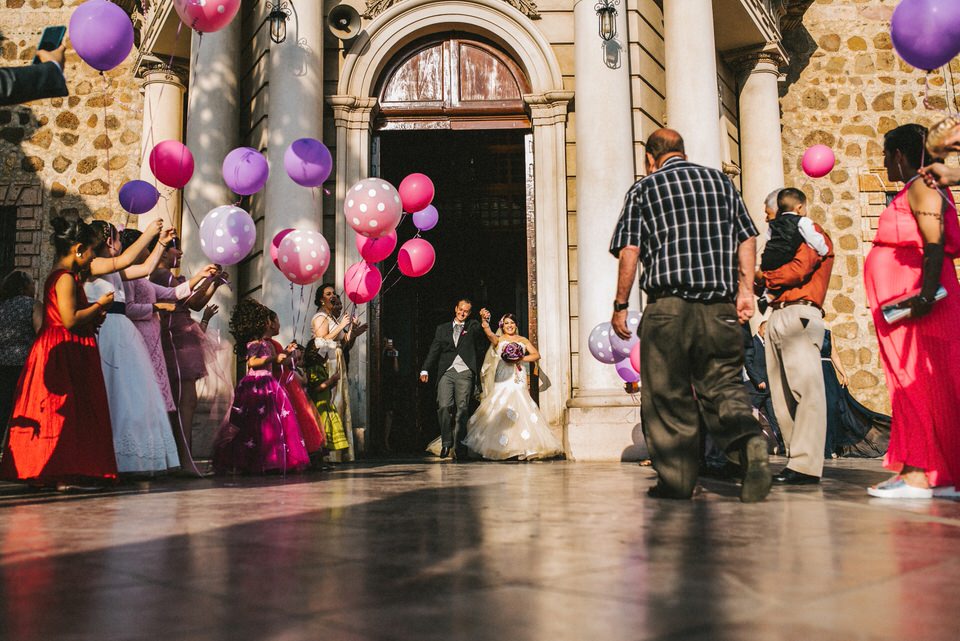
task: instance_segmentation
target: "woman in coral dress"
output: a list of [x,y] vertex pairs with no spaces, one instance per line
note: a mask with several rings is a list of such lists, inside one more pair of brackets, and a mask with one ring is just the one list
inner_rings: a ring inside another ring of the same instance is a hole
[[93,478],[110,479],[118,476],[106,392],[95,335],[97,328],[113,298],[111,294],[102,295],[93,305],[88,303],[80,282],[80,273],[88,268],[97,250],[96,233],[83,222],[54,218],[51,240],[57,255],[53,270],[44,284],[44,320],[36,340],[31,348],[18,385],[8,443],[4,450],[1,469],[3,478],[26,480],[39,485]]
[[[960,480],[960,416],[955,407],[960,395],[960,377],[952,375],[960,359],[960,287],[953,261],[960,253],[960,227],[954,202],[948,191],[934,191],[916,178],[918,169],[923,163],[925,129],[918,125],[905,125],[889,132],[885,137],[884,156],[889,180],[908,182],[881,214],[873,248],[865,261],[864,274],[867,296],[877,334],[892,405],[892,424],[885,465],[897,475],[867,491],[873,496],[889,498],[926,498],[954,493],[953,485]],[[882,306],[919,290],[920,294],[906,303],[913,311],[912,317],[892,324],[883,319]],[[946,288],[947,297],[932,303],[932,299],[939,286]]]

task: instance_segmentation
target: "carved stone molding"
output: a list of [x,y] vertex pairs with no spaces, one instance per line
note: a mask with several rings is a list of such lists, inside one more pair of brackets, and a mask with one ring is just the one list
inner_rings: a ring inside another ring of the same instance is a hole
[[158,60],[153,60],[145,59],[139,66],[136,71],[137,77],[142,78],[145,84],[156,82],[163,82],[180,85],[186,88],[187,80],[189,77],[189,68],[185,65],[175,63],[171,66]]
[[335,124],[337,128],[369,130],[378,102],[377,98],[369,97],[365,98],[348,95],[334,95],[328,97],[327,102],[333,107]]
[[760,50],[754,47],[725,52],[724,57],[731,66],[739,73],[750,73],[766,62],[767,69],[764,71],[779,73],[779,69],[788,65],[788,60],[784,52],[777,43],[770,43]]
[[534,126],[548,125],[565,122],[567,118],[569,102],[574,98],[574,91],[565,91],[557,90],[538,94],[524,94],[523,99],[530,109],[531,121]]
[[[364,18],[373,19],[395,5],[400,4],[404,0],[367,0],[366,9],[363,15]],[[535,2],[531,0],[501,0],[516,9],[531,19],[540,19],[540,14]]]

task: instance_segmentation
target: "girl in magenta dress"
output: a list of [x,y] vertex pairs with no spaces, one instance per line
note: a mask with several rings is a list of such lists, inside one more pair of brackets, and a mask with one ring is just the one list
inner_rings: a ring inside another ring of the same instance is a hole
[[44,286],[44,321],[32,346],[19,381],[10,426],[9,440],[3,454],[2,473],[3,478],[26,480],[39,485],[93,478],[116,479],[117,469],[106,391],[95,333],[113,299],[109,294],[89,305],[80,282],[80,273],[89,268],[99,244],[93,229],[83,222],[54,218],[51,223],[54,230],[51,238],[57,257]]
[[[866,291],[877,335],[892,406],[891,436],[884,465],[898,475],[868,490],[871,495],[892,498],[929,498],[935,495],[952,493],[954,484],[960,480],[960,413],[955,409],[960,395],[960,377],[953,373],[960,362],[960,286],[952,259],[960,255],[960,227],[954,202],[948,191],[935,192],[915,178],[923,160],[924,127],[908,124],[887,133],[883,154],[890,181],[908,181],[880,216],[876,238],[864,266]],[[920,300],[915,316],[890,325],[884,318],[881,306],[921,288],[926,280],[933,292],[939,284],[947,290],[947,297],[932,304]]]
[[306,469],[310,461],[294,409],[287,394],[273,374],[273,366],[282,364],[288,357],[285,351],[277,352],[270,341],[270,309],[249,298],[240,301],[234,310],[230,323],[230,329],[235,339],[237,355],[247,359],[247,373],[237,384],[234,401],[226,421],[214,439],[213,467],[216,473],[236,472],[260,474],[272,471],[290,471]]

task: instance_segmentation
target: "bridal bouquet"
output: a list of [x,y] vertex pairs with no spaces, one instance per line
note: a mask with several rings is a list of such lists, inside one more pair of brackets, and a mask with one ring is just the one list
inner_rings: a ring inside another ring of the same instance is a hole
[[509,363],[517,363],[521,361],[525,354],[525,349],[522,344],[514,342],[508,342],[503,348],[501,355],[502,360]]

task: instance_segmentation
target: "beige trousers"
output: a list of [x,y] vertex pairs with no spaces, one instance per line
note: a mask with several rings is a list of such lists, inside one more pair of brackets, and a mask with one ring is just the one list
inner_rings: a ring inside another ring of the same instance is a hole
[[770,390],[774,411],[789,453],[788,468],[797,472],[820,477],[823,469],[827,415],[824,382],[820,352],[824,336],[824,322],[819,308],[803,305],[792,305],[773,311],[768,320],[765,339],[765,350]]

